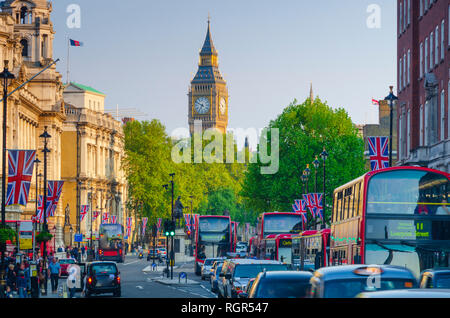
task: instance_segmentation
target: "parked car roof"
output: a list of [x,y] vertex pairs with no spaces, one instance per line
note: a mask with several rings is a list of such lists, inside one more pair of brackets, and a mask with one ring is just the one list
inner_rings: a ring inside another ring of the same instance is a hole
[[450,298],[450,289],[402,289],[400,290],[391,290],[383,291],[365,292],[361,293],[356,296],[358,298]]
[[276,278],[278,280],[284,280],[298,279],[302,278],[306,280],[308,280],[312,277],[312,273],[307,271],[268,271],[264,273],[266,275],[262,274],[264,279],[272,279]]
[[271,260],[267,260],[249,259],[243,259],[239,258],[241,259],[231,259],[227,260],[236,264],[248,265],[253,264],[283,264],[282,262]]
[[348,265],[336,266],[324,267],[319,269],[314,272],[314,278],[321,279],[331,280],[332,279],[348,279],[358,277],[364,277],[361,275],[357,275],[354,271],[358,269],[362,269],[366,268],[375,267],[380,268],[382,271],[381,276],[386,278],[390,277],[410,279],[415,279],[413,273],[408,269],[404,267],[392,265],[378,265],[374,266],[357,264],[359,265]]

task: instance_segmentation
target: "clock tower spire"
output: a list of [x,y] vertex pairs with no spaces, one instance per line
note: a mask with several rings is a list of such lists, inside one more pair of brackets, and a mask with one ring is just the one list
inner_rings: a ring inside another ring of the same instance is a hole
[[199,59],[198,70],[191,82],[188,95],[189,99],[188,106],[188,119],[191,136],[194,131],[194,120],[202,120],[202,129],[215,128],[225,134],[228,122],[228,92],[226,82],[223,78],[219,70],[218,53],[213,43],[210,27],[210,18],[208,15],[208,23],[206,37],[199,54]]

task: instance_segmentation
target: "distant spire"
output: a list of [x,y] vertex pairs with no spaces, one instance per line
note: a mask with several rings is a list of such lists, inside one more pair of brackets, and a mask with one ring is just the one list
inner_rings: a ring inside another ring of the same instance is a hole
[[310,88],[310,96],[311,104],[313,104],[314,100],[313,88],[312,87],[312,83],[311,81]]
[[201,56],[203,54],[217,54],[217,52],[214,46],[212,39],[210,28],[210,16],[208,13],[208,23],[207,34],[202,48],[200,52]]

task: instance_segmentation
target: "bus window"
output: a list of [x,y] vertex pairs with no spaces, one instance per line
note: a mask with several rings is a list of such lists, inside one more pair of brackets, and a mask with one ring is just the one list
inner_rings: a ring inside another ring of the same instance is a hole
[[353,185],[353,189],[351,199],[352,202],[351,215],[352,218],[355,217],[355,203],[356,185],[357,184]]

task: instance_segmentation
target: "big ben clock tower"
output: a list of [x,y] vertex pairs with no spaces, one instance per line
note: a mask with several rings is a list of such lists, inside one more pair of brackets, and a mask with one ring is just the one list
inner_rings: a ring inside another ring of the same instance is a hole
[[210,29],[210,22],[208,18],[208,27],[205,41],[200,52],[199,66],[196,75],[192,80],[189,92],[189,100],[188,119],[191,136],[194,131],[194,120],[202,120],[202,129],[215,128],[226,134],[228,119],[228,92],[225,81],[220,73],[218,66],[218,53],[213,44]]

